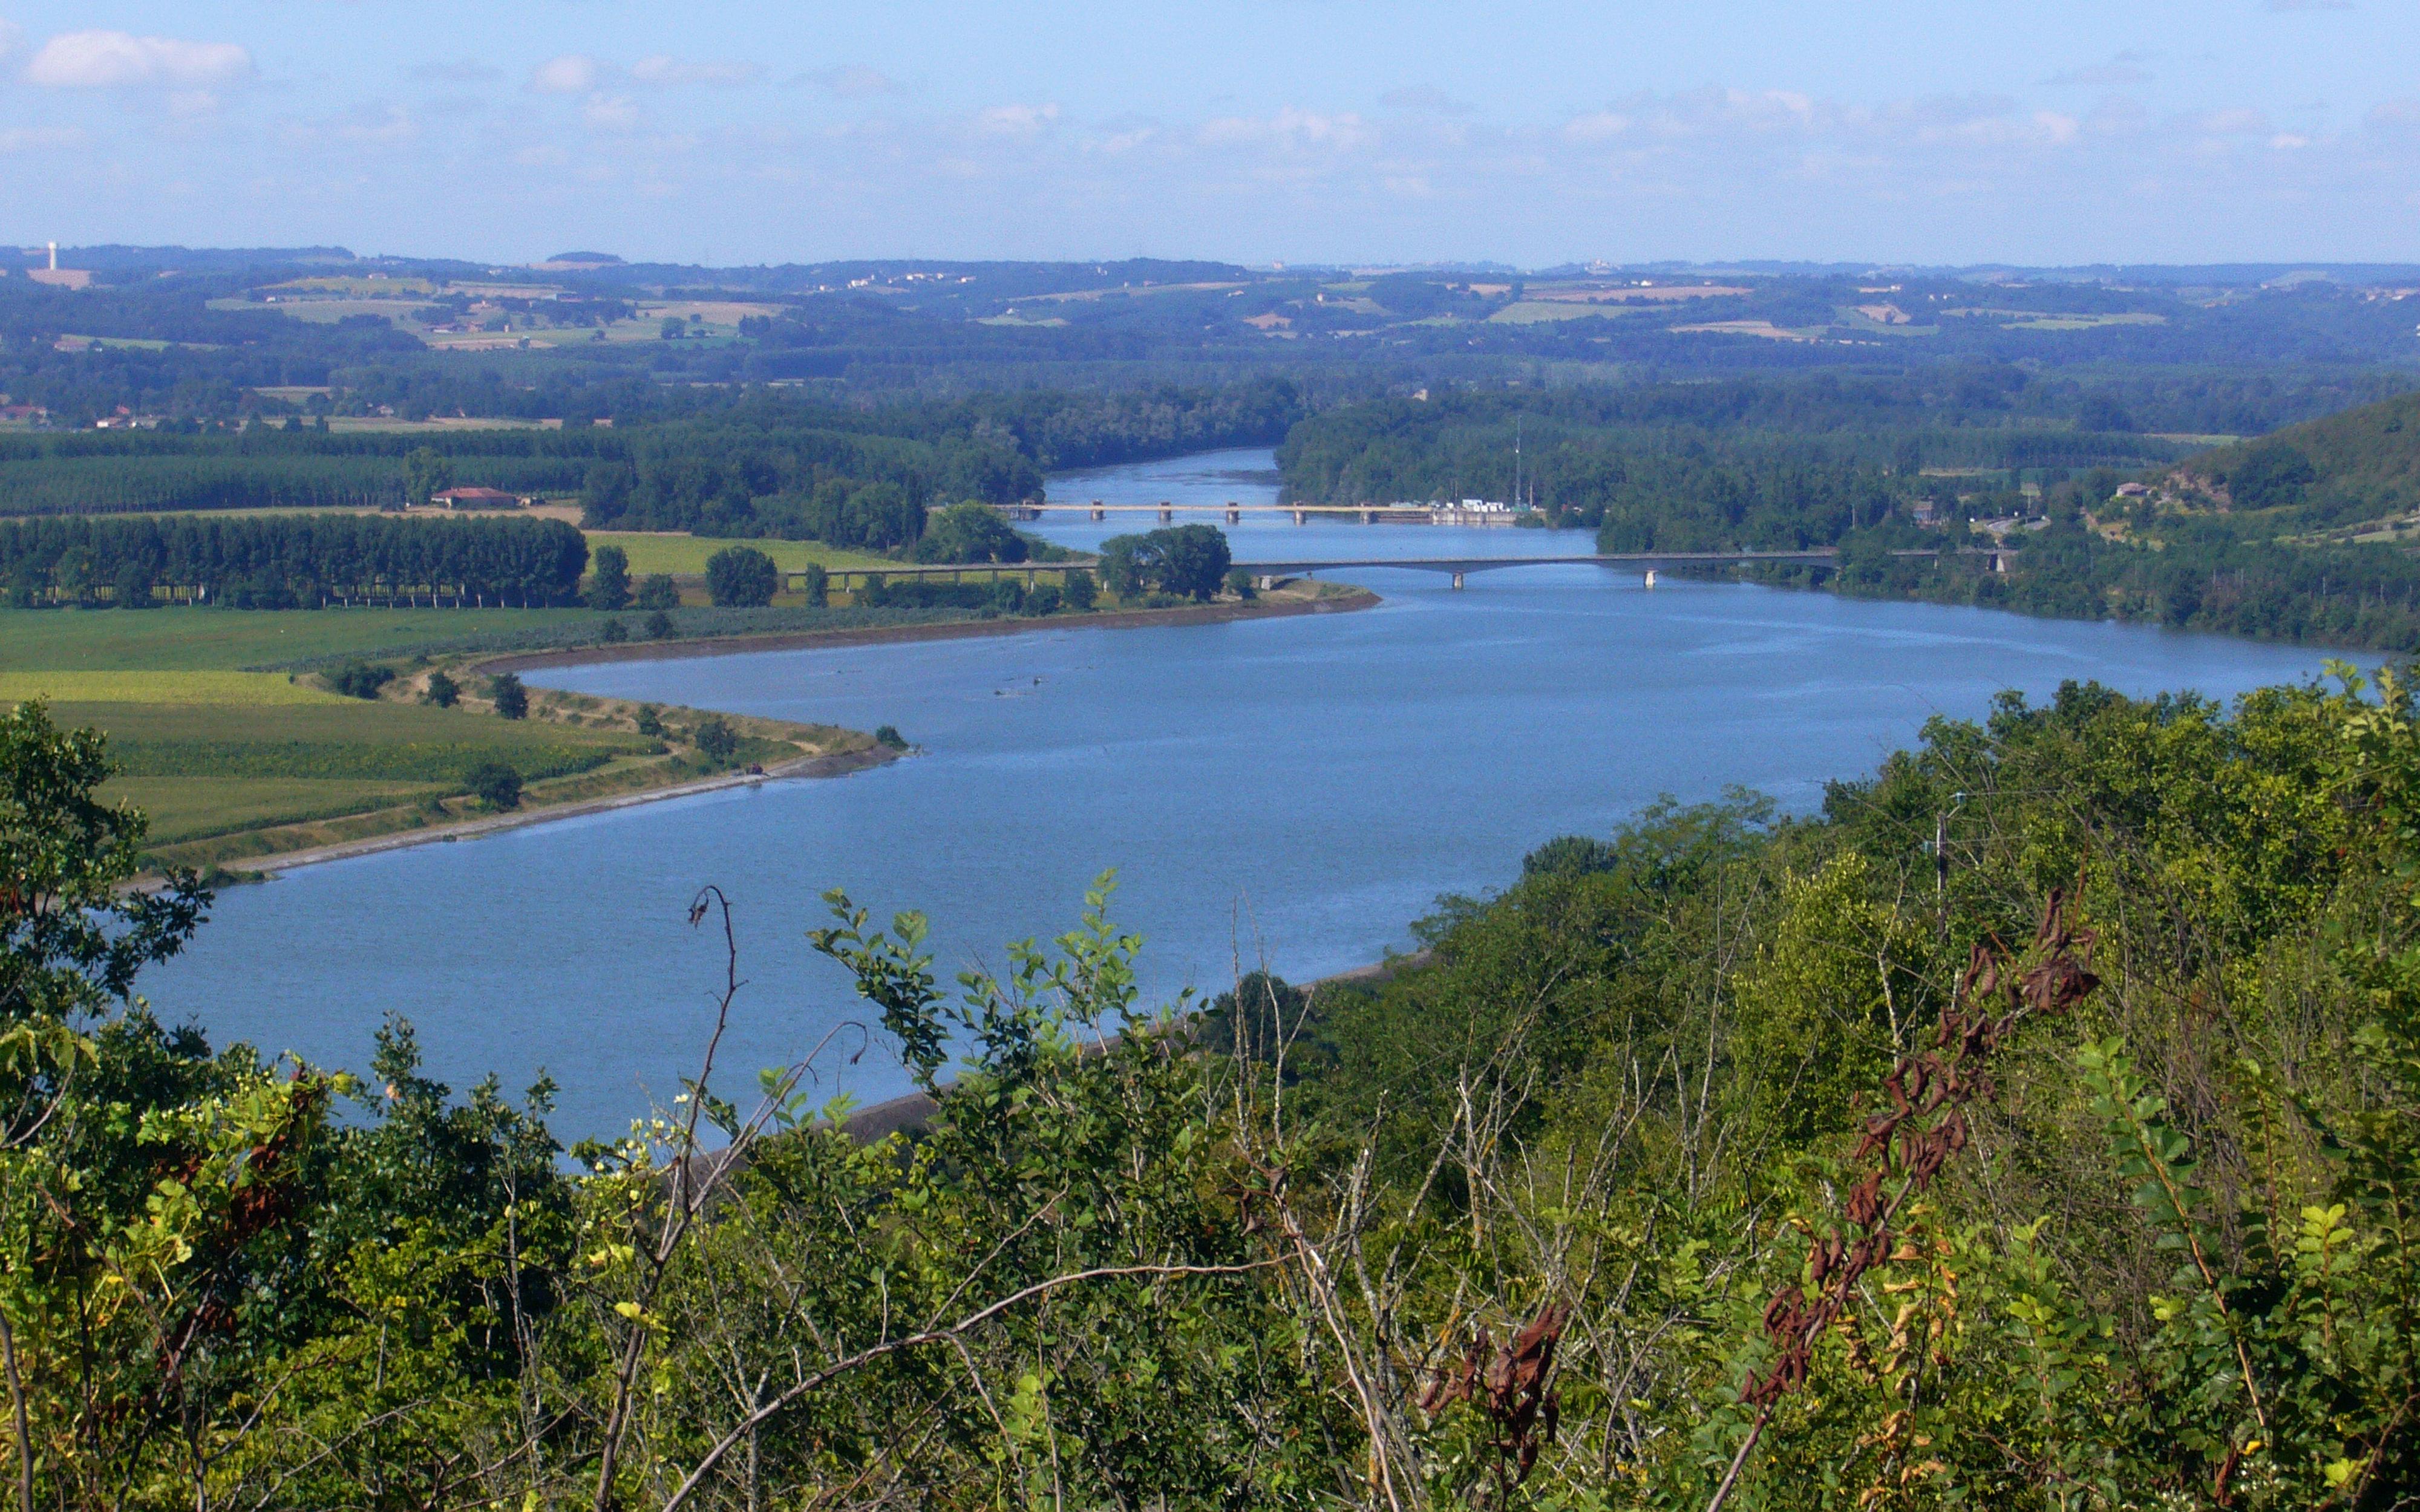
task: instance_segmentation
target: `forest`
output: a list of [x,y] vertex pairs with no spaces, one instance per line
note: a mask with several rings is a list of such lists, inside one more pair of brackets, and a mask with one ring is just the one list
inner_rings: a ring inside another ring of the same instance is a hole
[[219,518],[189,516],[0,520],[0,578],[12,609],[39,609],[60,605],[144,609],[162,598],[240,609],[319,608],[334,602],[387,606],[533,607],[574,604],[590,552],[582,532],[563,521],[522,517],[451,520],[354,515],[285,515]]
[[[2013,535],[1995,573],[1990,554],[1913,559],[1889,555],[1891,548],[1916,538],[1912,531],[1888,531],[1843,539],[1838,572],[1821,575],[1824,585],[1850,596],[1906,598],[2073,619],[2113,619],[2295,643],[2405,653],[2420,642],[2420,566],[2408,552],[2384,544],[2288,546],[2224,520],[2180,521],[2163,531],[2156,546],[2109,539],[2071,520]],[[1814,585],[1803,571],[1757,569],[1761,580]]]
[[[391,1016],[361,1078],[218,1042],[142,985],[206,925],[210,895],[194,876],[130,892],[144,821],[94,798],[109,751],[29,703],[0,718],[0,1348],[10,1396],[0,1465],[23,1504],[204,1507],[1248,1506],[1648,1508],[1978,1505],[2391,1508],[2420,1493],[2420,1263],[2409,1214],[2420,1164],[2420,720],[2403,674],[2259,690],[2231,707],[2069,685],[2041,706],[2007,694],[1982,722],[1946,720],[1799,818],[1749,793],[1541,844],[1501,893],[1444,900],[1386,978],[1300,988],[1254,972],[1212,1001],[1144,1002],[1107,876],[1066,934],[943,987],[914,913],[881,923],[844,895],[795,902],[813,946],[855,980],[861,1020],[775,1068],[719,1064],[706,1025],[678,1098],[566,1152],[546,1126],[549,1093],[432,1083],[409,1022]],[[932,1110],[877,1137],[814,1079],[872,1039],[913,1071]],[[705,987],[715,1023],[761,1011],[712,877],[688,916],[730,962]]]

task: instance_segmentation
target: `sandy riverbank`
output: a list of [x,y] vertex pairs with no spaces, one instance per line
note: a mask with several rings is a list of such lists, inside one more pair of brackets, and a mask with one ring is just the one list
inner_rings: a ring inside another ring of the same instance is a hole
[[837,777],[888,764],[901,753],[878,745],[869,748],[775,764],[759,772],[730,772],[675,784],[415,829],[393,832],[343,842],[262,856],[231,864],[228,870],[268,877],[304,866],[431,843],[459,841],[552,821],[613,810],[658,801],[775,780]]

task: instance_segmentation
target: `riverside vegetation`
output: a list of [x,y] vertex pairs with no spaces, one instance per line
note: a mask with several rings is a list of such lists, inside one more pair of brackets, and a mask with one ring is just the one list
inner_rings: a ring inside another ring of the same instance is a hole
[[[220,1045],[141,999],[140,974],[202,928],[209,895],[189,874],[130,896],[143,818],[98,800],[108,747],[27,703],[0,722],[0,1360],[10,1394],[0,1455],[22,1506],[770,1508],[780,1506],[2393,1507],[2420,1492],[2420,1253],[2410,1234],[2420,1145],[2420,718],[2402,678],[2345,673],[2339,685],[2267,688],[2231,708],[2070,685],[2046,707],[2006,697],[1982,723],[1946,721],[1800,819],[1746,794],[1541,846],[1500,895],[1443,901],[1389,978],[1302,990],[1257,973],[1214,1002],[1142,1003],[1105,878],[1070,933],[942,987],[913,913],[884,926],[833,894],[810,937],[855,979],[862,1016],[782,1068],[722,1065],[715,1032],[783,991],[745,980],[721,893],[707,886],[690,913],[730,953],[683,1093],[615,1139],[562,1150],[545,1127],[549,1088],[449,1090],[422,1076],[410,1024],[391,1017],[365,1079]],[[856,1138],[815,1078],[873,1041],[905,1060],[936,1105],[911,1133]]]
[[[826,567],[883,565],[888,559],[768,542],[792,566],[755,546],[675,536],[587,536],[562,520],[524,517],[440,519],[337,515],[111,517],[0,521],[0,697],[47,696],[119,743],[115,796],[136,799],[151,816],[155,861],[215,866],[442,824],[499,807],[553,807],[674,785],[731,766],[779,766],[806,758],[882,759],[870,736],[819,726],[720,717],[739,736],[727,751],[688,738],[709,716],[682,710],[645,729],[638,706],[537,693],[531,722],[486,697],[485,663],[500,655],[711,639],[873,632],[1001,618],[1081,614],[1107,603],[1152,610],[1218,594],[1228,562],[1223,535],[1203,526],[1130,538],[1145,560],[1118,555],[1109,600],[1090,566],[1017,532],[982,504],[938,509],[915,553],[923,559],[973,563],[969,582],[863,578],[836,594]],[[1156,552],[1166,539],[1191,543],[1190,575],[1167,571]],[[699,568],[706,606],[694,605],[671,567]],[[510,772],[513,804],[480,795],[504,792],[493,771]]]
[[[1278,455],[1295,496],[1324,501],[1510,495],[1518,439],[1523,495],[1546,520],[1595,529],[1599,551],[1839,548],[1837,568],[1760,567],[1747,575],[1771,583],[1824,584],[1852,596],[1909,598],[2080,619],[2110,618],[2304,643],[2403,651],[2420,642],[2420,569],[2405,541],[2420,503],[2420,401],[2407,393],[2288,426],[2251,442],[2210,447],[2211,437],[2139,434],[2117,390],[2009,374],[1658,385],[1539,393],[1452,393],[1340,407],[1296,424]],[[2174,375],[2131,393],[2134,407],[2213,417],[2250,396]]]

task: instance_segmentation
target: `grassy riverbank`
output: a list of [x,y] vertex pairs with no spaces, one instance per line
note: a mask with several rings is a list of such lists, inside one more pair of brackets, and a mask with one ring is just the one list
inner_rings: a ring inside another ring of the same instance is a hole
[[[44,698],[60,724],[104,730],[118,765],[108,796],[136,803],[150,816],[150,864],[238,868],[304,852],[317,858],[423,835],[562,815],[761,776],[832,775],[892,757],[867,733],[531,688],[522,718],[498,715],[492,679],[519,668],[1079,626],[1124,628],[1326,611],[1376,600],[1340,584],[1295,583],[1251,601],[1012,617],[968,609],[786,608],[673,610],[669,640],[627,640],[644,617],[574,609],[351,609],[250,611],[213,609],[0,610],[0,704]],[[520,786],[514,803],[473,795],[499,767]],[[351,667],[369,670],[372,697],[347,697],[337,686]],[[430,691],[452,683],[455,702],[440,707]]]

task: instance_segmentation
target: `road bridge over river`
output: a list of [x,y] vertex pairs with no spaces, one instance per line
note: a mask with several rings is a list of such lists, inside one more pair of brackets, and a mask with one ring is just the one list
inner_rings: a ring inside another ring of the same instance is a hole
[[[1429,558],[1340,557],[1234,563],[1264,583],[1286,577],[1310,576],[1321,571],[1382,568],[1421,570],[1450,574],[1453,588],[1462,588],[1467,573],[1515,567],[1547,565],[1590,565],[1648,573],[1684,568],[1730,567],[1748,565],[1834,565],[1838,552],[1834,548],[1797,550],[1604,553],[1567,555],[1435,557]],[[1894,557],[1934,559],[1943,554],[1937,549],[1914,548],[1892,551]],[[1997,552],[1976,552],[1992,556],[1993,571],[2000,567]]]
[[[1676,569],[1773,565],[1831,566],[1838,560],[1836,548],[1807,549],[1717,552],[1650,552],[1520,556],[1396,557],[1332,557],[1233,563],[1265,587],[1280,579],[1311,576],[1323,571],[1359,569],[1409,569],[1450,574],[1453,588],[1464,588],[1466,575],[1475,572],[1540,565],[1589,565],[1650,574]],[[959,564],[897,564],[881,568],[830,567],[826,578],[831,588],[845,589],[862,585],[868,579],[985,581],[1004,577],[1023,579],[1030,587],[1046,576],[1063,579],[1067,571],[1094,566],[1092,558],[1065,562]],[[2002,569],[1997,549],[1953,548],[1948,554],[1990,557],[1993,571]],[[1944,554],[1941,549],[1904,548],[1891,552],[1894,557],[1934,559]],[[798,586],[806,574],[795,568],[784,573],[785,586]]]

